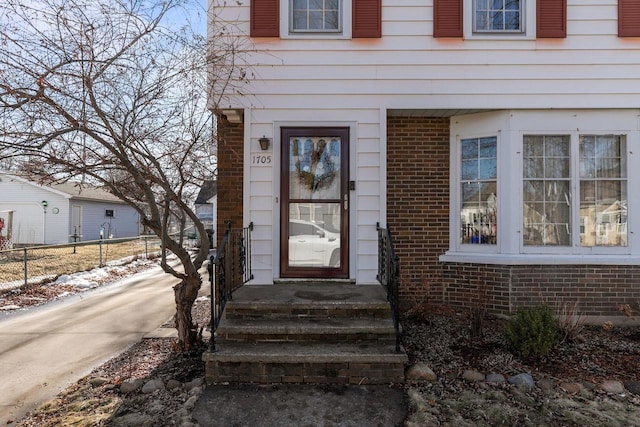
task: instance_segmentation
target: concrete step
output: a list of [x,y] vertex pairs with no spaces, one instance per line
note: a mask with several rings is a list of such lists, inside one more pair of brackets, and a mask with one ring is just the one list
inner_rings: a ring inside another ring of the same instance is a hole
[[408,359],[404,352],[396,353],[394,345],[381,345],[377,343],[227,343],[214,352],[206,352],[203,356],[206,366],[207,383],[230,382],[291,383],[380,384],[399,383],[404,381],[404,366]]
[[395,331],[391,318],[370,318],[297,318],[293,319],[277,318],[248,319],[226,318],[222,320],[216,332],[216,338],[220,344],[228,342],[281,342],[304,341],[345,342],[371,341],[381,343],[395,343]]
[[244,286],[234,293],[232,300],[227,302],[224,315],[228,318],[244,318],[248,319],[269,317],[274,318],[350,318],[371,317],[388,318],[391,314],[384,289],[378,285],[345,285],[327,284],[315,285],[311,284],[297,285],[280,284],[271,286]]
[[400,383],[404,381],[404,366],[407,361],[406,353],[395,351],[395,334],[390,307],[383,287],[379,285],[366,286],[331,282],[314,283],[307,281],[302,283],[281,283],[270,286],[246,285],[236,291],[231,301],[227,302],[224,313],[215,335],[215,350],[204,354],[207,382],[306,383],[374,384]]

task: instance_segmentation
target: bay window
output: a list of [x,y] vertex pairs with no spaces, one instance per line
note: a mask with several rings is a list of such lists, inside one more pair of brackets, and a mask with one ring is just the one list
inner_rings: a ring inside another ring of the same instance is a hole
[[451,119],[451,218],[449,251],[440,258],[445,261],[519,264],[540,263],[640,263],[640,237],[633,233],[633,216],[627,212],[640,209],[640,199],[629,198],[630,184],[640,178],[640,162],[632,147],[640,145],[640,124],[637,110],[583,110],[506,110],[456,116]]

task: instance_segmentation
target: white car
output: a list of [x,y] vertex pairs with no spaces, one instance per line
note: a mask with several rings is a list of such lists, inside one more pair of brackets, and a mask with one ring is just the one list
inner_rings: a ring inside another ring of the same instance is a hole
[[340,234],[326,230],[319,225],[309,221],[291,219],[289,222],[289,265],[296,267],[340,267]]

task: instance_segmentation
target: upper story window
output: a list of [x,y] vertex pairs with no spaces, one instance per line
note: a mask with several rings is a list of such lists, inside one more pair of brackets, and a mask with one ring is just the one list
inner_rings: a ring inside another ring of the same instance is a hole
[[473,8],[474,12],[473,19],[473,28],[474,32],[512,32],[516,33],[523,32],[523,14],[524,16],[523,6],[524,0],[473,0]]
[[566,38],[567,0],[434,0],[433,37],[462,37],[469,40],[480,39],[510,38],[519,40],[541,38]]
[[338,33],[342,31],[342,0],[290,0],[290,31],[293,33]]
[[[281,3],[281,0],[250,0],[250,37],[312,38],[331,38],[338,39],[361,38],[380,38],[382,34],[382,9],[381,0],[288,0]],[[286,22],[289,24],[281,30],[280,22]]]

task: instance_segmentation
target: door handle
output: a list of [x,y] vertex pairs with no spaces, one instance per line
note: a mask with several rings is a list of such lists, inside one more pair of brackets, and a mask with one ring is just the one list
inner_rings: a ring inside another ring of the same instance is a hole
[[345,193],[343,197],[343,202],[344,210],[347,211],[348,209],[348,195]]

